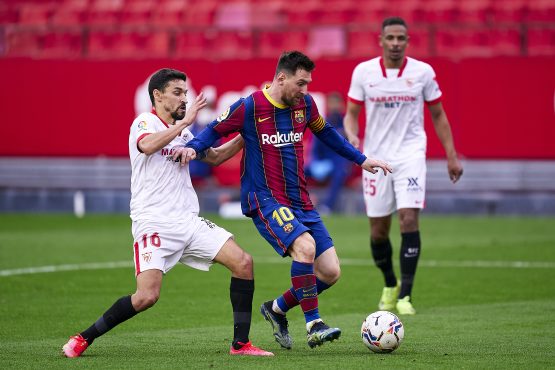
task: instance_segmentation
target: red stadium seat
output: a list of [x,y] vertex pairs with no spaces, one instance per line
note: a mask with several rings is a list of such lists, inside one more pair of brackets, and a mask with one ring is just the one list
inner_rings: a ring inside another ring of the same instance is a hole
[[359,31],[357,30],[348,32],[347,38],[348,48],[348,55],[351,57],[360,58],[364,58],[369,59],[373,57],[381,54],[381,50],[378,43],[379,29],[372,30],[365,30]]
[[538,0],[534,1],[530,1],[527,5],[528,5],[528,10],[526,20],[530,22],[540,22],[553,25],[555,22],[555,2],[552,0]]
[[77,1],[69,2],[60,6],[55,8],[51,18],[51,23],[55,26],[81,26],[85,21],[87,16],[88,2],[86,0],[82,1]]
[[458,1],[457,3],[458,11],[457,15],[458,23],[463,24],[479,25],[482,26],[487,23],[488,23],[491,16],[492,8],[492,2],[489,0],[466,0],[464,1]]
[[43,4],[39,4],[25,3],[20,6],[19,13],[19,19],[18,23],[22,25],[37,26],[46,26],[49,22],[50,17],[53,12],[53,4],[49,3]]
[[310,30],[307,48],[307,53],[312,57],[317,58],[323,56],[343,56],[346,51],[346,36],[343,28],[336,26],[321,26],[319,27],[315,27]]
[[187,6],[187,0],[162,0],[164,1],[157,2],[152,11],[150,22],[153,25],[161,27],[167,27],[178,26],[183,25],[183,14]]
[[308,36],[305,31],[290,30],[292,31],[263,31],[259,33],[258,57],[277,58],[284,50],[306,50]]
[[437,31],[436,36],[437,55],[442,56],[460,58],[471,57],[517,56],[521,54],[520,33],[517,28],[489,29],[466,29],[462,28]]
[[149,25],[151,20],[151,16],[156,5],[153,0],[137,0],[133,1],[128,1],[122,11],[121,15],[121,19],[122,25],[141,26]]
[[206,58],[208,53],[212,50],[212,41],[215,37],[215,31],[189,31],[185,32],[180,32],[175,35],[175,50],[170,51],[170,55],[180,58],[187,58],[191,59],[198,58]]
[[35,31],[31,31],[8,29],[6,32],[6,43],[4,55],[8,57],[36,57],[40,54],[41,40],[41,34]]
[[555,28],[530,28],[528,31],[526,36],[527,40],[527,54],[530,56],[555,56]]
[[215,9],[214,22],[214,26],[215,26],[221,29],[229,29],[248,30],[251,26],[251,6],[249,3],[241,2],[223,3]]
[[88,53],[89,58],[109,59],[118,58],[130,58],[134,59],[157,58],[167,57],[169,52],[169,37],[166,31],[154,32],[137,31],[127,32],[92,31],[89,36]]
[[8,4],[0,3],[0,24],[4,25],[9,24],[16,24],[19,20],[19,13],[16,7],[16,6]]
[[81,31],[57,31],[45,33],[42,39],[42,43],[40,56],[44,58],[54,58],[73,59],[82,57],[83,49],[82,35]]
[[183,25],[187,25],[197,27],[208,27],[213,25],[216,11],[218,4],[217,2],[210,0],[204,0],[200,2],[189,3],[186,7],[183,14]]
[[104,27],[115,27],[120,25],[122,11],[124,4],[123,0],[93,0],[89,7],[86,19],[86,23],[94,27],[106,29]]
[[458,1],[452,0],[428,0],[423,7],[422,12],[422,18],[421,20],[427,23],[438,24],[451,24],[457,21],[458,17],[459,10],[457,6]]
[[505,0],[501,1],[492,1],[492,11],[490,21],[493,24],[498,25],[502,23],[509,24],[517,24],[522,22],[525,20],[528,9],[527,6],[527,0]]
[[415,58],[428,57],[432,55],[430,33],[428,28],[411,27],[409,26],[408,34],[410,38],[409,43],[407,50],[407,55]]

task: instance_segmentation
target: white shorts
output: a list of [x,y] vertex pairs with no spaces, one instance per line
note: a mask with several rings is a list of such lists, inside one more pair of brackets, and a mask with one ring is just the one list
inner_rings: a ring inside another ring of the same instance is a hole
[[191,214],[190,218],[178,223],[172,224],[148,221],[136,221],[132,223],[132,232],[134,240],[134,254],[135,274],[137,275],[145,270],[156,269],[166,273],[179,262],[199,270],[208,271],[215,257],[227,240],[233,238],[232,234],[208,220],[198,216]]
[[385,176],[381,173],[373,174],[363,170],[363,193],[368,217],[382,217],[392,214],[396,209],[407,208],[424,208],[425,204],[426,164],[426,159],[423,157],[401,162],[391,163],[394,172]]

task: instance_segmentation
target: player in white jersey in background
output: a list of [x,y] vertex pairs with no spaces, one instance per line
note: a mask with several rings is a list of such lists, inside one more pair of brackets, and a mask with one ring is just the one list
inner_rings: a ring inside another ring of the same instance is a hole
[[[408,27],[403,19],[394,16],[383,21],[379,43],[383,50],[382,56],[361,63],[354,69],[348,96],[348,102],[344,124],[347,138],[355,146],[359,146],[358,129],[358,118],[363,105],[366,112],[363,152],[366,156],[383,158],[397,170],[389,177],[372,177],[363,172],[363,193],[371,232],[370,238],[371,250],[376,266],[380,268],[384,276],[385,284],[379,304],[381,310],[397,310],[399,314],[416,314],[411,299],[413,283],[421,247],[419,228],[419,213],[425,203],[426,167],[426,135],[424,129],[423,105],[426,104],[430,112],[436,133],[447,155],[448,175],[454,184],[464,173],[456,152],[449,123],[441,102],[441,93],[432,66],[404,55],[409,42]],[[392,216],[396,209],[398,213],[401,235],[400,262],[401,280],[399,284],[393,269],[391,244],[389,238]]]
[[[119,324],[154,305],[159,297],[163,275],[179,262],[194,268],[207,271],[213,262],[221,263],[231,271],[230,296],[233,310],[234,326],[234,338],[230,350],[231,355],[270,356],[274,355],[252,345],[249,338],[254,287],[252,257],[240,248],[230,233],[198,215],[199,205],[197,196],[192,186],[188,165],[173,161],[172,156],[175,147],[184,145],[194,137],[186,127],[193,123],[199,110],[206,106],[206,100],[201,93],[190,108],[186,111],[187,100],[186,75],[182,72],[170,69],[161,69],[151,76],[148,89],[153,108],[151,113],[141,113],[134,121],[130,129],[129,150],[132,169],[131,184],[131,213],[135,270],[137,285],[135,294],[120,298],[89,328],[73,337],[63,346],[62,353],[67,357],[78,357],[97,338]],[[217,148],[209,148],[204,154],[204,161],[214,165],[220,164],[241,150],[243,143],[241,135]]]

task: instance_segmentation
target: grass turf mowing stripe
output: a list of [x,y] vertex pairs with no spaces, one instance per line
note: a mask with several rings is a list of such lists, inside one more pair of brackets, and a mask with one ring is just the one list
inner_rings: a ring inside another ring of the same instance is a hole
[[[492,261],[478,260],[472,261],[424,260],[419,262],[419,267],[460,268],[499,268],[532,269],[555,269],[555,262],[523,261]],[[66,271],[91,270],[103,269],[124,268],[133,267],[133,263],[129,261],[116,261],[113,262],[54,265],[12,269],[0,270],[0,276],[9,276]],[[340,259],[341,264],[347,266],[368,266],[373,265],[372,261],[366,260],[347,259]],[[255,263],[266,264],[271,264],[282,263],[282,258],[274,258],[260,257],[255,259]]]

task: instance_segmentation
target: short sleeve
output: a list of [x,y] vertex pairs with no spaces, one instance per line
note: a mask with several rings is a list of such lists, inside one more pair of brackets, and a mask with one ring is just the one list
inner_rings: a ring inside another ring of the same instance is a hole
[[350,87],[348,93],[348,98],[356,103],[362,104],[364,102],[365,98],[363,86],[363,82],[364,74],[363,64],[359,64],[353,71]]
[[440,91],[439,85],[436,78],[435,72],[432,67],[428,65],[425,72],[424,77],[424,86],[423,91],[424,101],[428,104],[433,104],[440,101],[442,94],[441,89]]

